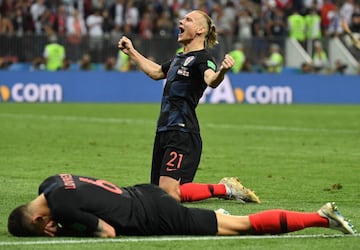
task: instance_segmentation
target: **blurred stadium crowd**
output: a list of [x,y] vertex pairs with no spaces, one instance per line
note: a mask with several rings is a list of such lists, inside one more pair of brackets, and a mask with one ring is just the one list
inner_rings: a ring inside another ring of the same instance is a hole
[[[0,0],[0,67],[5,68],[15,62],[31,62],[34,68],[42,66],[44,48],[51,38],[64,46],[66,53],[64,68],[74,63],[80,66],[82,60],[90,63],[101,63],[105,68],[110,70],[117,66],[116,61],[121,58],[117,46],[118,39],[124,34],[133,38],[135,44],[141,52],[157,61],[165,60],[175,53],[179,46],[176,42],[177,27],[179,19],[192,9],[201,9],[210,15],[215,23],[219,37],[219,44],[213,51],[215,59],[220,59],[224,54],[234,49],[234,44],[240,44],[246,53],[247,65],[260,65],[269,52],[270,45],[276,43],[283,49],[284,39],[290,36],[298,40],[306,49],[310,48],[315,40],[323,41],[331,37],[342,37],[344,32],[340,24],[340,19],[345,19],[354,33],[360,33],[360,0],[215,0],[85,0]],[[299,18],[291,20],[294,15],[300,16],[305,26],[302,33],[291,29],[295,27],[291,22],[298,22]],[[123,70],[133,69],[131,65]],[[249,66],[243,70],[251,70]]]

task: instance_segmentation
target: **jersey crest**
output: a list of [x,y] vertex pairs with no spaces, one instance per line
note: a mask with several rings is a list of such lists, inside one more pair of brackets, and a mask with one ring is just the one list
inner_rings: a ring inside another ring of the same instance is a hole
[[186,58],[183,65],[186,66],[190,64],[195,58],[195,56],[190,56]]

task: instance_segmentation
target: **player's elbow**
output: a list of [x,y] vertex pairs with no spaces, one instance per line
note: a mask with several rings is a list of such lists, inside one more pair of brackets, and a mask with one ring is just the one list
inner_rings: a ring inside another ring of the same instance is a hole
[[164,79],[164,74],[162,72],[152,71],[153,72],[148,72],[147,74],[151,79],[155,80],[159,80]]

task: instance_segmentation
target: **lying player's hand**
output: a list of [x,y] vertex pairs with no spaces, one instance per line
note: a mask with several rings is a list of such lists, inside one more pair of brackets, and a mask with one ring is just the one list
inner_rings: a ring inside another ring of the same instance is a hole
[[49,221],[46,225],[44,229],[44,232],[47,236],[54,237],[56,233],[58,228],[57,223],[53,221]]

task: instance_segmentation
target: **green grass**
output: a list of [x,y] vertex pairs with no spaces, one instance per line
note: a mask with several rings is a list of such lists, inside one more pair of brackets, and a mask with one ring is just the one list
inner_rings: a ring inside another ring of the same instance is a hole
[[[233,249],[237,248],[258,249],[359,249],[360,237],[247,239],[172,241],[107,242],[67,244],[21,245],[3,246],[2,242],[44,241],[49,239],[39,238],[31,239],[11,237],[7,232],[6,227],[8,213],[16,206],[32,199],[36,196],[38,186],[44,178],[55,173],[66,172],[93,176],[109,180],[121,185],[129,185],[149,182],[151,155],[159,104],[26,104],[0,103],[0,248],[13,249],[82,249],[156,249],[160,248],[171,249]],[[223,176],[239,176],[245,185],[255,190],[262,200],[262,204],[248,204],[244,205],[231,201],[212,199],[185,205],[213,209],[222,207],[234,214],[246,214],[273,208],[282,208],[303,211],[315,211],[327,201],[335,201],[343,214],[351,218],[354,225],[360,228],[360,106],[342,105],[202,105],[198,108],[203,140],[203,156],[195,181],[206,183],[218,182]],[[314,228],[297,232],[292,235],[339,234],[332,230]]]

